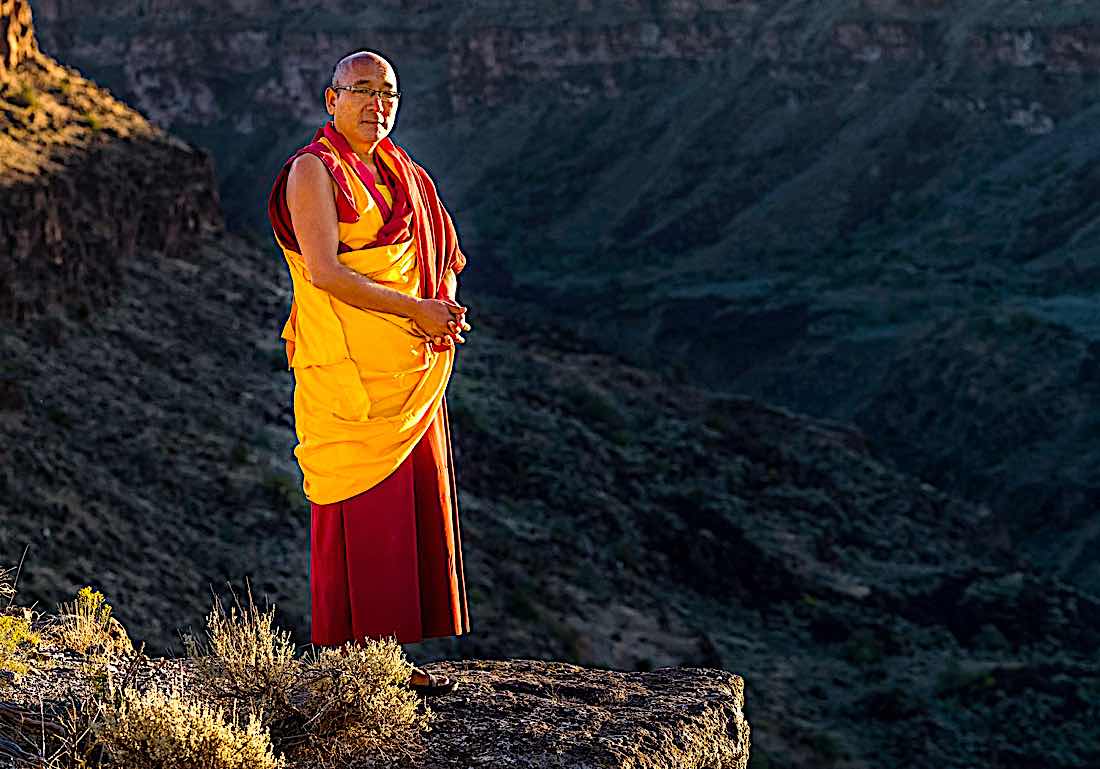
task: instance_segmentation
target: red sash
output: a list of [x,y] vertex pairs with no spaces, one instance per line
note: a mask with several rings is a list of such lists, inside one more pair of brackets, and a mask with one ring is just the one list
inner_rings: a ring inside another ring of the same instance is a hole
[[[456,299],[447,293],[442,277],[449,268],[457,275],[465,267],[466,258],[460,249],[453,222],[440,200],[435,186],[427,172],[387,136],[377,145],[382,152],[375,152],[375,162],[384,183],[390,188],[393,200],[390,206],[375,188],[371,172],[354,152],[347,141],[330,120],[318,130],[310,144],[300,149],[286,161],[274,183],[268,202],[268,213],[277,241],[285,248],[300,254],[300,247],[293,231],[290,213],[286,200],[286,187],[291,163],[305,152],[317,156],[326,166],[336,186],[338,220],[347,224],[359,219],[349,181],[338,159],[343,159],[357,174],[378,205],[384,221],[376,240],[366,247],[390,245],[414,238],[419,264],[421,298]],[[319,140],[324,136],[336,149],[336,153]],[[351,249],[341,242],[340,253]]]

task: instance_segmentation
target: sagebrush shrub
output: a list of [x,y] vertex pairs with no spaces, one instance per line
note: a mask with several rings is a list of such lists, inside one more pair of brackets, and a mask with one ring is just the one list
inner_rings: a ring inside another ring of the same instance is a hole
[[186,637],[184,643],[204,686],[215,697],[241,702],[263,710],[277,718],[286,709],[288,693],[295,673],[294,646],[289,633],[274,626],[275,605],[261,611],[255,604],[249,590],[247,604],[241,605],[239,601],[227,613],[219,598],[215,597],[213,608],[206,618],[207,628],[204,638]]
[[370,756],[381,762],[397,762],[401,759],[416,759],[427,750],[422,738],[436,716],[407,685],[412,666],[404,658],[400,645],[390,637],[381,641],[367,640],[360,644],[349,643],[342,647],[315,649],[302,660],[301,685],[309,718],[303,725],[303,737],[295,747],[295,756],[307,757],[323,767],[341,767],[350,764],[357,757]]
[[425,750],[420,735],[429,728],[434,714],[407,685],[412,669],[395,639],[371,640],[335,649],[316,650],[296,660],[290,634],[273,626],[275,607],[257,608],[249,591],[246,605],[239,602],[227,612],[217,598],[208,616],[205,638],[184,638],[189,654],[194,658],[195,686],[213,700],[263,712],[273,745],[297,765],[340,767],[371,759],[382,761],[420,756]]
[[119,769],[283,769],[285,762],[282,756],[276,756],[268,732],[262,724],[262,714],[249,712],[244,726],[237,724],[236,714],[227,719],[221,707],[184,696],[174,689],[165,692],[154,686],[143,692],[128,689],[121,692],[117,703],[107,709],[95,727],[96,738],[109,757],[109,766]]

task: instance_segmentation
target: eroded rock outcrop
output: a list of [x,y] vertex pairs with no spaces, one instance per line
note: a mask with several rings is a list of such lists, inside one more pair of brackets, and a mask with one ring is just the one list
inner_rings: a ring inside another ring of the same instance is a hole
[[430,706],[441,716],[433,731],[430,766],[440,769],[464,769],[475,766],[522,769],[742,769],[748,765],[751,729],[742,712],[745,698],[743,678],[725,671],[701,668],[667,668],[646,672],[624,672],[586,668],[570,664],[523,659],[504,661],[482,660],[434,663],[426,669],[445,672],[462,683],[451,695],[433,698]]
[[221,229],[222,222],[210,156],[168,135],[102,89],[38,51],[27,0],[5,0],[0,6],[0,30],[4,31],[0,60],[0,245],[0,318],[18,323],[66,310],[84,318],[117,296],[121,262],[133,258],[158,258],[184,252],[200,233]]
[[[431,672],[444,672],[461,683],[456,691],[426,701],[435,716],[424,740],[426,751],[420,760],[392,759],[383,764],[391,769],[470,769],[477,767],[507,769],[743,769],[748,765],[751,729],[742,712],[745,703],[743,678],[724,671],[704,668],[665,668],[644,672],[620,672],[536,659],[439,662],[425,666]],[[87,669],[76,655],[52,654],[49,669],[34,669],[9,693],[0,716],[8,716],[8,724],[18,724],[11,715],[24,714],[39,723],[39,694],[46,704],[47,722],[57,719],[67,694],[87,687]],[[193,660],[134,656],[127,661],[141,687],[189,675]],[[0,763],[19,746],[0,738]],[[361,756],[361,766],[383,766],[370,754]],[[314,767],[291,756],[287,769]]]

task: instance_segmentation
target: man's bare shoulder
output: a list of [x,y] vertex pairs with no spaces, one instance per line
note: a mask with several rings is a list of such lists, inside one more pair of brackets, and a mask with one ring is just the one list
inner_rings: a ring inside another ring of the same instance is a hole
[[293,206],[297,204],[313,205],[317,201],[327,198],[334,199],[335,187],[329,173],[328,169],[320,158],[310,153],[304,153],[293,161],[290,168],[287,183],[288,202]]
[[309,181],[322,180],[326,179],[328,175],[328,171],[321,159],[315,155],[310,153],[303,153],[292,162],[290,169],[290,178],[297,178],[302,181]]

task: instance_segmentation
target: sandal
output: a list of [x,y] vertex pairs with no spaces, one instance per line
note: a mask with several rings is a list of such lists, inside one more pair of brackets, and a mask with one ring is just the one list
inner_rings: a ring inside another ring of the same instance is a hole
[[438,675],[423,670],[422,668],[414,667],[412,672],[422,674],[428,678],[428,683],[424,684],[413,684],[411,675],[407,686],[422,696],[431,696],[449,693],[458,687],[458,681],[450,679],[447,675]]

